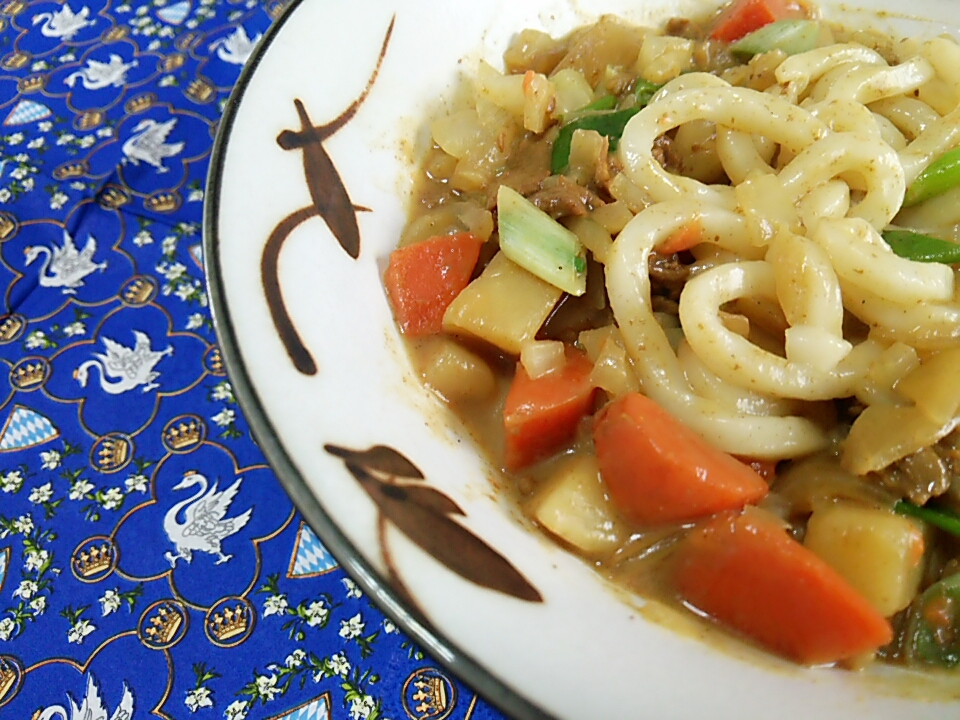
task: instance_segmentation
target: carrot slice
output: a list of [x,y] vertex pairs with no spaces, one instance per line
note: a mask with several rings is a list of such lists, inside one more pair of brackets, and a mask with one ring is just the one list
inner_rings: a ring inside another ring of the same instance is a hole
[[444,312],[469,281],[484,241],[469,233],[461,234],[438,236],[398,249],[391,253],[384,281],[397,323],[404,334],[415,336],[434,334],[441,331]]
[[767,482],[768,486],[771,485],[776,478],[776,471],[778,463],[776,460],[767,460],[734,455],[733,457],[751,468]]
[[701,242],[703,231],[702,221],[698,218],[684,225],[669,236],[656,248],[657,252],[664,255],[669,255],[683,251],[688,250]]
[[768,493],[768,485],[752,469],[711,445],[652,400],[638,393],[632,393],[620,397],[602,410],[594,425],[594,440],[601,472],[615,505],[629,519],[642,524],[660,524],[689,520],[741,507],[759,500]]
[[520,363],[506,398],[504,410],[504,423],[506,434],[505,462],[507,469],[514,471],[532,464],[556,452],[574,436],[579,422],[592,408],[595,390],[590,381],[592,364],[582,352],[567,348],[565,364],[556,370],[532,380]]
[[797,5],[786,0],[735,0],[717,17],[710,35],[711,39],[733,42],[762,27],[778,20],[803,16],[802,10]]
[[829,663],[874,651],[892,640],[892,628],[883,616],[833,569],[809,550],[791,538],[776,520],[755,512],[736,515],[727,513],[696,529],[680,543],[674,556],[673,581],[682,599],[725,625],[737,630],[775,652],[805,664]]

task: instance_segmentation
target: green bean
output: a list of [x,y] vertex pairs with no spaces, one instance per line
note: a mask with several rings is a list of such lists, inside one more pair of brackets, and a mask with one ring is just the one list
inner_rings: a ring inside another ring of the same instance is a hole
[[919,506],[905,500],[900,500],[895,504],[894,509],[897,513],[914,517],[919,519],[954,535],[960,536],[960,514],[943,507]]
[[774,50],[780,50],[789,55],[805,52],[815,48],[820,34],[819,22],[802,19],[785,19],[768,24],[736,41],[729,48],[734,55],[749,57]]
[[908,207],[918,204],[930,198],[944,193],[960,184],[960,147],[949,151],[928,166],[914,181],[907,190],[904,199],[903,206]]
[[911,260],[922,262],[934,262],[946,264],[960,264],[960,244],[907,230],[889,230],[882,233],[883,238],[891,248],[896,255]]
[[560,174],[568,167],[573,134],[576,129],[593,130],[610,138],[610,146],[612,150],[621,136],[629,119],[642,109],[639,106],[619,111],[598,112],[580,117],[570,122],[562,127],[554,143],[551,160],[551,170],[553,174]]

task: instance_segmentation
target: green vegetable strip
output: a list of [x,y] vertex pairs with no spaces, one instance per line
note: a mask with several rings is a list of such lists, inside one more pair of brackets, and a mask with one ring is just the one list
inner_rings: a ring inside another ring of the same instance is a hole
[[898,513],[918,518],[928,523],[955,535],[960,536],[960,514],[946,508],[921,507],[905,500],[899,500],[893,509]]
[[572,295],[579,296],[586,292],[586,267],[585,250],[578,237],[517,192],[505,185],[501,185],[497,195],[498,226],[501,250],[511,260],[539,278]]
[[747,35],[733,43],[729,49],[735,55],[748,57],[775,50],[780,50],[790,55],[806,52],[816,47],[820,33],[819,22],[801,19],[787,19],[771,23]]
[[635,107],[624,110],[605,112],[600,112],[580,117],[562,127],[554,143],[551,160],[551,174],[560,174],[568,167],[573,134],[577,129],[592,130],[610,138],[610,147],[615,149],[616,141],[620,138],[629,119],[640,111],[641,107]]
[[960,244],[921,234],[906,230],[890,230],[882,233],[883,238],[891,248],[896,255],[911,260],[922,262],[934,262],[946,264],[960,264]]
[[918,204],[930,198],[944,193],[960,184],[960,148],[955,148],[942,156],[926,168],[907,189],[903,204],[906,207]]
[[651,100],[653,96],[662,86],[639,78],[634,91],[636,99],[641,106],[647,105]]
[[577,113],[613,110],[617,104],[617,97],[613,95],[606,95],[582,107],[575,111]]

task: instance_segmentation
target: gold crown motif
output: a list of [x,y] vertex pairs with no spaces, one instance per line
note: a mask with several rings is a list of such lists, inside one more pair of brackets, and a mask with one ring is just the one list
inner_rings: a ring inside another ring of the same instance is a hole
[[275,0],[266,5],[265,9],[271,19],[274,20],[279,16],[288,3],[284,0]]
[[182,616],[173,605],[165,603],[158,607],[157,614],[150,618],[148,627],[144,630],[144,634],[153,642],[158,645],[165,645],[171,642],[175,636],[183,621]]
[[128,114],[133,114],[142,112],[150,108],[156,102],[156,96],[152,93],[147,93],[142,95],[132,98],[125,103],[124,107]]
[[142,276],[135,278],[129,282],[122,292],[122,296],[124,301],[131,305],[141,305],[147,303],[155,291],[155,287],[152,279]]
[[222,357],[219,348],[214,347],[210,354],[209,364],[212,371],[217,374],[223,374],[223,364]]
[[13,70],[19,69],[25,66],[29,61],[31,56],[27,53],[16,51],[5,56],[0,62],[0,64],[4,69]]
[[414,682],[417,692],[413,694],[412,699],[419,703],[414,708],[416,712],[433,714],[447,708],[447,695],[445,683],[441,677],[433,676],[425,677]]
[[25,324],[24,318],[16,314],[11,314],[0,319],[0,342],[10,342],[16,338],[22,330]]
[[13,385],[18,388],[23,389],[29,388],[43,383],[47,373],[47,369],[44,361],[31,362],[27,361],[14,368],[11,372],[11,380]]
[[23,0],[11,0],[0,7],[0,14],[13,17],[21,13],[27,7],[27,3]]
[[47,77],[43,75],[31,75],[31,76],[18,80],[18,90],[23,94],[35,92],[42,90],[45,86],[47,82]]
[[199,443],[202,435],[202,429],[199,423],[193,418],[186,418],[178,423],[167,428],[164,432],[164,438],[167,445],[175,450],[181,450]]
[[53,173],[54,178],[58,180],[64,180],[85,175],[89,168],[85,161],[66,163],[56,168]]
[[9,213],[0,213],[0,241],[10,239],[17,228],[17,222]]
[[219,642],[226,642],[247,632],[250,622],[248,609],[242,604],[238,603],[234,608],[224,607],[222,615],[218,612],[207,620],[207,627],[210,635]]
[[196,102],[201,103],[208,102],[215,93],[215,87],[204,78],[198,76],[188,84],[186,95]]
[[0,660],[0,701],[11,691],[18,679],[19,674],[14,666],[7,662]]
[[98,203],[103,207],[107,209],[116,209],[130,202],[131,198],[130,194],[123,188],[114,184],[106,184],[98,195]]
[[148,209],[155,212],[170,212],[177,209],[182,203],[179,193],[175,192],[161,192],[153,194],[144,201],[144,206]]
[[100,470],[104,472],[109,472],[118,470],[125,466],[130,457],[131,443],[125,438],[118,436],[106,436],[101,439],[99,450],[97,452],[96,463]]
[[179,36],[177,40],[174,42],[174,46],[181,52],[185,52],[195,46],[201,38],[201,34],[196,32],[189,32]]
[[75,122],[77,129],[84,131],[89,130],[101,124],[104,118],[104,114],[99,111],[88,111],[79,116]]
[[94,545],[87,550],[82,551],[73,558],[74,569],[80,577],[87,578],[109,570],[113,564],[115,551],[111,543],[104,543],[98,546]]
[[126,27],[120,25],[116,25],[108,30],[102,35],[102,39],[105,43],[114,42],[123,39],[128,35],[128,31]]
[[161,66],[162,70],[167,73],[173,72],[181,67],[185,64],[185,56],[180,53],[173,53],[163,59]]

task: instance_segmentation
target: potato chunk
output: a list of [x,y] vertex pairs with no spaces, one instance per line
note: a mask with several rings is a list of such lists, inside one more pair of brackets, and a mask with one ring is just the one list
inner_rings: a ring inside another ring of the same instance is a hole
[[511,261],[502,253],[498,253],[482,273],[464,289],[447,309],[443,319],[443,330],[452,333],[466,333],[487,341],[509,353],[519,355],[522,343],[533,338],[561,296],[562,291],[538,278]]
[[908,606],[918,590],[923,568],[924,539],[921,531],[913,521],[890,511],[844,502],[818,508],[810,517],[804,542],[807,547],[835,569],[882,614],[887,617]]
[[477,355],[450,338],[440,337],[426,348],[421,360],[421,373],[425,383],[449,402],[457,402],[479,400],[490,396],[496,387],[495,377],[487,362]]
[[562,465],[556,474],[541,486],[532,500],[532,515],[542,526],[566,542],[587,554],[594,555],[613,550],[625,537],[621,521],[617,517],[600,476],[596,457],[591,454],[577,456]]

